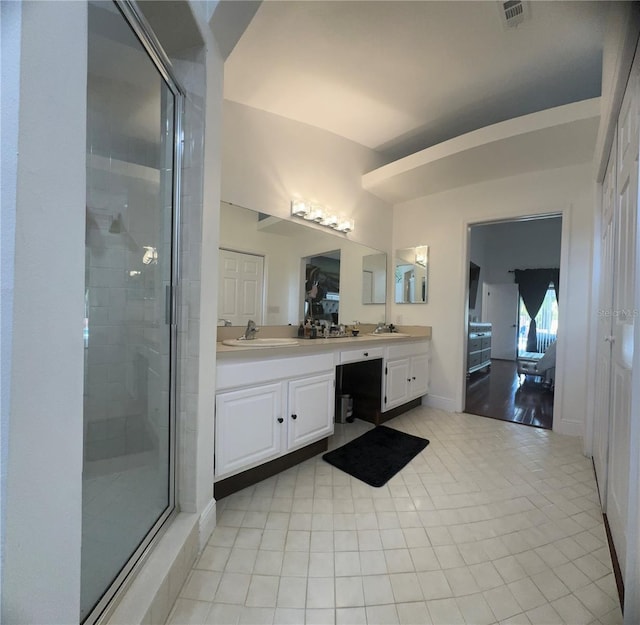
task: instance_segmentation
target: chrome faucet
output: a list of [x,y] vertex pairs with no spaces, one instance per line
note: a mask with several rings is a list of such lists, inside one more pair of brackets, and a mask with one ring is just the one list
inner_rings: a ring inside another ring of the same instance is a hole
[[388,328],[386,327],[384,322],[378,322],[376,327],[374,331],[374,334],[386,333],[389,332]]
[[255,339],[255,334],[260,330],[256,326],[255,322],[253,320],[249,320],[244,335],[244,340],[251,340]]
[[231,320],[225,319],[220,318],[219,320],[218,318],[218,322],[223,322],[225,328],[226,327],[230,327],[232,324]]

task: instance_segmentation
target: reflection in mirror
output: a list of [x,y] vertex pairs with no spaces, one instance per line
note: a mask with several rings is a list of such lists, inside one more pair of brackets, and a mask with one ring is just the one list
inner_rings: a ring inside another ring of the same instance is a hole
[[386,254],[382,253],[372,254],[363,257],[363,264],[362,268],[363,272],[362,301],[363,304],[384,304],[386,301]]
[[305,270],[304,317],[316,320],[324,320],[334,324],[338,324],[340,299],[340,249],[304,259]]
[[[339,298],[338,323],[350,324],[357,320],[363,323],[385,322],[385,303],[363,304],[363,257],[380,255],[386,258],[380,251],[351,241],[344,235],[260,213],[222,201],[220,217],[220,264],[222,265],[222,251],[238,253],[243,256],[263,259],[263,279],[257,278],[260,288],[249,291],[254,299],[255,319],[262,319],[262,325],[298,325],[305,315],[306,260],[322,256],[332,256],[339,261]],[[232,321],[232,325],[247,325],[231,312],[251,309],[246,302],[236,305],[234,282],[225,283],[221,276],[219,284],[218,325],[224,325],[225,321]],[[386,271],[384,277],[378,276],[386,284]],[[334,307],[326,302],[328,310]]]
[[394,285],[395,295],[395,303],[426,303],[428,292],[428,246],[419,246],[396,250],[395,259]]
[[253,320],[258,326],[263,324],[262,308],[264,277],[264,257],[259,255],[240,252],[219,248],[218,277],[218,316],[219,322],[226,326],[233,325],[246,326],[249,320]]

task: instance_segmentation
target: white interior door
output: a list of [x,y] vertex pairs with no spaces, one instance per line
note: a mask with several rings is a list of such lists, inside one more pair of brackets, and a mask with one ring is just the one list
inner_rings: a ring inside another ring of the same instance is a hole
[[627,537],[627,510],[629,495],[631,384],[633,349],[635,286],[635,261],[638,179],[638,135],[637,80],[634,73],[627,89],[618,122],[617,143],[617,173],[614,215],[616,256],[613,277],[613,294],[611,382],[610,422],[609,433],[609,456],[607,486],[606,511],[622,572],[625,568]]
[[594,439],[593,456],[601,502],[606,512],[607,478],[609,448],[611,355],[613,295],[614,246],[615,238],[613,217],[616,197],[615,188],[616,178],[615,155],[615,142],[603,184],[601,223],[600,273],[599,292],[599,311],[597,337],[595,405]]
[[492,323],[492,334],[491,357],[496,359],[515,360],[517,351],[518,288],[516,284],[507,283],[483,284],[483,300],[482,315],[483,321]]
[[218,318],[230,321],[233,326],[246,326],[249,320],[255,321],[259,326],[263,321],[264,257],[223,249],[219,250],[219,289]]

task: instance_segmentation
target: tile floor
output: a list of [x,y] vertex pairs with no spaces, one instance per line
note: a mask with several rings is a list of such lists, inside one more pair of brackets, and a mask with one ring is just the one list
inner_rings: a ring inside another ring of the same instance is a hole
[[[218,502],[218,525],[187,580],[167,621],[171,624],[319,624],[354,625],[413,624],[614,625],[622,622],[591,462],[581,454],[581,440],[543,430],[481,417],[419,407],[387,423],[391,427],[428,438],[432,443],[386,485],[376,490],[329,465],[319,456]],[[372,426],[359,421],[338,426],[329,446],[334,449]]]

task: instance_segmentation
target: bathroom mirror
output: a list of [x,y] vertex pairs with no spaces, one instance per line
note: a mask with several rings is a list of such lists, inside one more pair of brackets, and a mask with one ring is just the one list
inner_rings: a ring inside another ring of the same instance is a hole
[[416,246],[416,247],[397,249],[395,255],[394,287],[395,303],[404,304],[426,303],[428,295],[428,246]]
[[362,304],[385,304],[386,300],[386,267],[387,257],[385,253],[378,253],[364,256],[362,260],[362,275],[363,279],[362,284]]
[[[385,301],[376,293],[376,301],[364,304],[367,296],[363,294],[364,268],[376,265],[375,282],[384,295],[386,288],[386,253],[357,243],[344,236],[285,219],[222,202],[220,214],[218,325],[231,321],[231,325],[246,326],[246,319],[250,318],[263,325],[297,325],[304,317],[306,258],[326,255],[330,250],[339,261],[339,291],[330,290],[330,298],[336,298],[331,310],[337,309],[339,323],[351,324],[356,320],[363,323],[385,322]],[[239,303],[238,292],[244,293],[247,297]],[[378,259],[365,262],[364,258],[372,256]],[[384,276],[378,266],[385,266]]]

